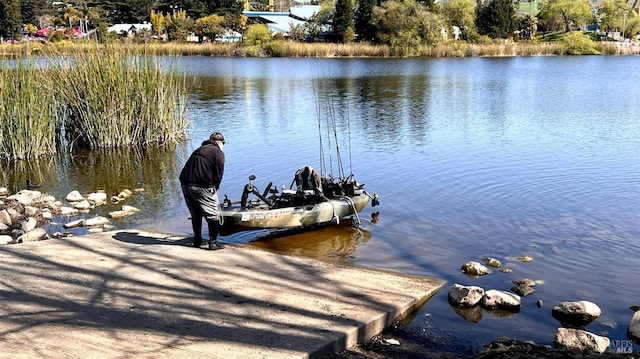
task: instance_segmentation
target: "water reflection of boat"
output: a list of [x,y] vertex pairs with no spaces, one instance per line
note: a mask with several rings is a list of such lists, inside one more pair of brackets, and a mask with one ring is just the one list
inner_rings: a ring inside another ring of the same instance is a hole
[[253,247],[286,254],[302,256],[314,258],[325,259],[329,258],[340,259],[348,258],[356,250],[357,245],[368,242],[371,237],[371,233],[365,229],[353,227],[351,221],[347,220],[337,225],[320,227],[312,231],[301,229],[276,230],[256,237],[249,245]]

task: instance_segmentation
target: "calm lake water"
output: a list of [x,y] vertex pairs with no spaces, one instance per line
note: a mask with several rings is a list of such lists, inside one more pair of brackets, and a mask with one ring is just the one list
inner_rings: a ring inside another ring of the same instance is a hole
[[[176,60],[194,81],[189,113],[191,141],[174,149],[80,155],[4,167],[0,185],[15,186],[30,177],[42,182],[41,189],[61,198],[74,188],[86,193],[102,188],[114,194],[125,188],[145,188],[127,202],[142,209],[140,214],[115,222],[116,228],[141,227],[190,236],[188,212],[182,201],[177,176],[188,154],[215,129],[225,133],[227,166],[220,192],[237,201],[250,173],[260,189],[269,182],[289,187],[296,169],[307,164],[319,168],[319,118],[335,119],[344,169],[380,196],[381,205],[361,212],[362,228],[356,232],[350,226],[337,226],[306,233],[276,236],[269,232],[246,232],[224,237],[224,241],[404,273],[441,277],[448,282],[409,323],[413,328],[456,337],[479,346],[504,335],[550,345],[559,323],[551,317],[551,307],[563,301],[590,300],[602,307],[603,315],[586,329],[614,340],[624,340],[632,312],[628,306],[640,304],[639,260],[640,240],[640,63],[639,57],[559,57],[434,59],[258,59],[189,57]],[[525,278],[539,280],[535,293],[523,298],[521,312],[509,316],[480,311],[481,319],[468,320],[447,303],[448,288],[455,283],[509,291],[512,280]],[[487,257],[498,258],[512,273],[497,272],[473,280],[460,271],[462,263]],[[337,176],[337,155],[334,150],[331,169]],[[335,140],[322,129],[322,143]],[[522,255],[534,258],[527,264],[516,259]],[[379,212],[378,221],[371,221],[372,212]],[[535,304],[539,298],[545,303],[540,309]],[[104,206],[104,214],[115,206]]]

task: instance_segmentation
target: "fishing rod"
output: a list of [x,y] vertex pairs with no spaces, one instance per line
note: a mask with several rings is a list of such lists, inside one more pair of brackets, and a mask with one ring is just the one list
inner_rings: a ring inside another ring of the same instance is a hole
[[[332,149],[335,144],[336,156],[336,162],[338,178],[347,181],[349,177],[353,177],[353,166],[349,106],[339,113],[336,110],[336,97],[331,96],[331,91],[324,86],[319,81],[315,81],[313,88],[315,95],[319,143],[320,145],[320,174],[322,178],[329,177],[333,178],[334,162]],[[347,177],[345,171],[340,148],[340,143],[338,131],[338,115],[342,115],[346,123],[347,131],[349,171],[350,175]],[[322,136],[326,130],[326,141]]]

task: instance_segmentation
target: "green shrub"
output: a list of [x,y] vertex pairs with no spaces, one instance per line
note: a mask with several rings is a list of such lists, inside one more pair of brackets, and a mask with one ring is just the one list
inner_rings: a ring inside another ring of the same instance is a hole
[[272,41],[265,45],[264,48],[265,52],[270,53],[272,57],[280,57],[291,56],[288,44],[284,40],[278,39],[274,37],[274,41]]
[[350,26],[348,26],[345,31],[343,41],[345,43],[349,43],[354,41],[356,36],[355,35],[354,29]]
[[50,40],[53,42],[58,42],[64,40],[65,37],[64,32],[60,31],[61,30],[56,30],[51,36]]
[[244,43],[248,45],[259,45],[264,44],[272,40],[272,33],[266,24],[254,24],[248,26],[244,38]]
[[255,45],[245,46],[244,45],[242,53],[242,57],[264,57],[268,56],[270,50],[270,44],[267,44],[263,46],[256,44]]
[[561,37],[561,42],[565,49],[565,53],[569,55],[596,55],[600,54],[597,44],[588,36],[579,32],[570,32]]

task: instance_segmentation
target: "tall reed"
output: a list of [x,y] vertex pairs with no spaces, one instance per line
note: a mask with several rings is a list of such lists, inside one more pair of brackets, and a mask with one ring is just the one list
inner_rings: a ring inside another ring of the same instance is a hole
[[152,56],[139,56],[123,47],[114,46],[96,47],[91,51],[73,52],[70,56],[57,58],[49,72],[58,89],[57,102],[58,115],[63,119],[62,140],[66,140],[70,147],[76,146],[87,149],[110,148],[137,145],[175,143],[185,139],[187,87],[185,75],[180,75],[171,64],[163,63],[160,58]]
[[379,45],[374,45],[367,43],[351,43],[347,44],[325,43],[304,43],[280,40],[274,40],[264,45],[267,54],[274,57],[390,57],[390,51],[387,46]]
[[19,59],[6,63],[0,67],[0,159],[24,159],[54,154],[56,152],[55,137],[56,118],[55,93],[50,84],[43,75],[43,70],[38,67],[32,59]]
[[[236,52],[241,45],[237,43],[178,43],[172,42],[170,43],[152,43],[145,46],[147,52],[152,51],[157,54],[162,55],[193,56],[205,56],[228,57],[236,56]],[[140,45],[137,45],[139,50]]]

